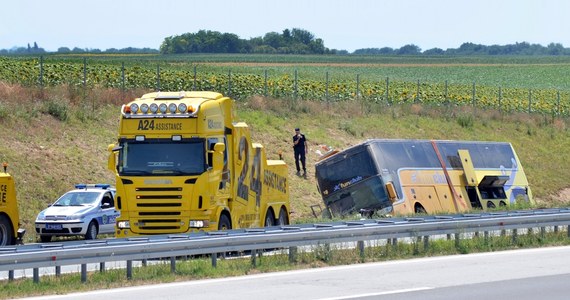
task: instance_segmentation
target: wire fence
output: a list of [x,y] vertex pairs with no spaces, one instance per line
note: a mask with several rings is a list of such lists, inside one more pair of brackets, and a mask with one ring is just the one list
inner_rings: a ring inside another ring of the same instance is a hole
[[87,89],[98,87],[119,89],[123,91],[141,88],[158,91],[203,90],[217,91],[238,100],[258,95],[269,97],[301,100],[336,101],[360,101],[373,104],[393,105],[407,103],[419,103],[439,106],[443,105],[470,106],[476,108],[495,109],[505,112],[539,113],[557,116],[568,116],[570,112],[570,92],[548,89],[503,88],[484,85],[454,83],[447,80],[441,83],[391,80],[388,76],[382,80],[372,80],[358,74],[354,74],[354,80],[340,79],[331,79],[335,74],[327,71],[322,76],[322,80],[300,77],[296,69],[290,74],[268,69],[263,70],[260,74],[239,72],[235,73],[230,69],[226,72],[214,72],[202,71],[200,65],[191,65],[187,68],[169,65],[163,66],[151,62],[135,64],[122,62],[104,62],[96,61],[88,64],[85,57],[82,62],[57,59],[45,60],[43,56],[38,58],[14,59],[0,58],[0,80],[30,86],[45,87],[63,85],[71,85]]

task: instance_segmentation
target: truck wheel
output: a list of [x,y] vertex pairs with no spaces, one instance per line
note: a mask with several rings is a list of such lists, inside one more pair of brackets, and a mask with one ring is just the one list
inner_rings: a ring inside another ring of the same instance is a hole
[[278,225],[282,226],[286,225],[289,225],[289,220],[286,209],[282,207],[279,214]]
[[15,242],[13,234],[13,231],[11,223],[5,216],[0,216],[0,246],[2,246],[13,245]]
[[89,224],[85,237],[86,240],[92,240],[97,238],[98,231],[96,223],[93,221],[92,220]]
[[275,224],[275,217],[273,211],[270,209],[269,208],[266,214],[264,227],[274,226]]
[[47,243],[51,241],[52,240],[52,236],[45,235],[41,235],[40,237],[40,241],[43,243]]
[[218,225],[218,230],[230,230],[231,228],[231,223],[227,215],[226,214],[222,214],[220,217],[220,219]]

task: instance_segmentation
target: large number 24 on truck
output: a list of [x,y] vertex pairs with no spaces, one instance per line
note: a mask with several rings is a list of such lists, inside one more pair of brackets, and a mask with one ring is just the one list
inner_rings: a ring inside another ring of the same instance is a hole
[[110,145],[109,169],[116,174],[116,207],[121,212],[116,224],[116,237],[137,235],[162,234],[258,227],[288,224],[290,212],[286,163],[281,160],[268,160],[263,145],[251,142],[249,126],[243,122],[234,122],[233,111],[233,100],[215,92],[158,92],[146,94],[122,106],[117,144]]
[[16,197],[15,183],[12,176],[7,171],[7,164],[3,163],[3,171],[0,171],[0,247],[9,245],[13,245],[21,241],[25,231],[24,229],[19,229],[19,215]]

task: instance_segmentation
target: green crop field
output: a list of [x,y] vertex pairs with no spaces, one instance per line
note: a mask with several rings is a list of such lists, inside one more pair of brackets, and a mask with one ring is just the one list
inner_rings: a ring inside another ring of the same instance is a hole
[[558,115],[570,115],[570,57],[428,57],[340,56],[262,55],[97,55],[75,56],[50,55],[45,57],[0,57],[0,80],[30,86],[54,86],[65,84],[77,86],[125,89],[174,90],[213,90],[228,94],[237,99],[244,99],[254,95],[324,101],[348,101],[356,99],[371,103],[399,104],[404,103],[420,103],[438,106],[444,104],[497,109],[508,112],[516,111]]

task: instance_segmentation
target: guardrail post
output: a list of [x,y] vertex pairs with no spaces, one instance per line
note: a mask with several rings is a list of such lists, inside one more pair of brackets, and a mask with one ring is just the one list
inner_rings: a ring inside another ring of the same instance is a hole
[[61,266],[56,266],[55,269],[55,273],[56,277],[62,276],[61,275]]
[[132,279],[132,271],[133,267],[132,264],[132,260],[127,260],[127,269],[126,267],[127,274],[127,278],[128,280]]
[[512,243],[515,244],[517,243],[518,230],[517,229],[513,229],[512,232]]
[[100,262],[99,271],[101,272],[105,272],[105,262]]
[[14,270],[9,270],[8,273],[8,277],[9,281],[13,281],[14,279]]
[[365,251],[365,246],[364,241],[358,241],[357,243],[357,247],[359,251],[359,254],[361,262],[364,262],[365,260],[365,254],[364,249]]
[[298,248],[295,246],[291,246],[293,247],[289,247],[289,262],[292,263],[296,263],[297,261],[297,256]]
[[212,267],[216,268],[217,266],[217,255],[219,254],[215,253],[212,253],[211,255],[211,259]]
[[546,235],[546,227],[541,227],[540,230],[540,235],[541,239],[544,239]]
[[251,251],[251,265],[254,267],[256,267],[257,259],[256,261],[257,251],[256,249],[252,250]]
[[413,243],[413,255],[415,255],[419,254],[419,245],[421,242],[422,238],[423,237],[420,236],[416,237],[416,241],[414,242]]
[[455,247],[458,248],[459,248],[460,244],[460,234],[458,233],[453,234],[455,235]]
[[84,283],[87,281],[87,264],[81,264],[81,282]]
[[148,263],[147,259],[142,259],[142,261],[141,262],[143,267],[146,267]]
[[568,225],[567,230],[567,234],[569,238],[570,236],[570,225]]
[[554,227],[554,233],[558,233],[559,231],[559,227],[560,226],[556,225]]
[[429,236],[425,235],[427,236],[424,236],[424,241],[423,239],[424,245],[423,243],[424,249],[424,250],[426,253],[429,248]]
[[175,273],[176,271],[176,258],[174,257],[170,257],[170,269],[171,273]]
[[39,268],[33,268],[33,282],[35,283],[39,283]]
[[398,240],[397,238],[392,238],[392,242],[391,243],[393,247],[393,248],[397,248]]
[[489,242],[489,233],[490,232],[486,231],[484,233],[484,243],[486,246]]

